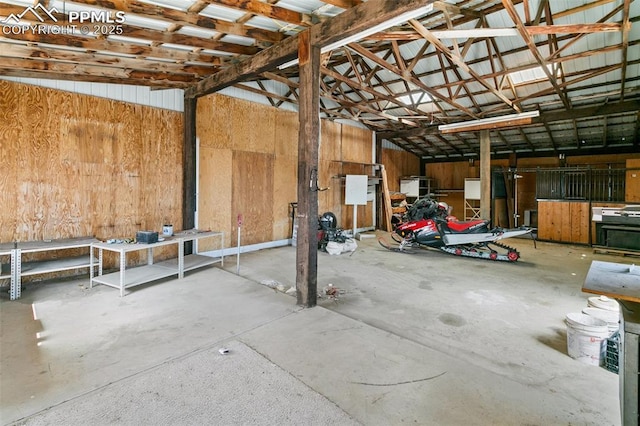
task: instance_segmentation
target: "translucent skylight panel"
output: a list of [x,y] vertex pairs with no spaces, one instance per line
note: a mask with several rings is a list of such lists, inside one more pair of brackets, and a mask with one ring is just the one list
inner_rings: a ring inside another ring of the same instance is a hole
[[185,35],[197,37],[202,38],[212,38],[220,34],[219,32],[209,29],[202,28],[184,25],[177,32],[177,33]]
[[[538,66],[538,67],[531,68],[519,71],[510,72],[509,75],[514,85],[518,85],[523,83],[527,83],[536,81],[547,80],[548,78],[542,67]],[[553,74],[553,69],[551,65],[548,65],[549,72]]]
[[266,30],[277,32],[288,25],[287,23],[264,17],[260,16],[255,16],[246,22],[246,25]]
[[305,13],[308,14],[317,9],[321,8],[326,4],[321,1],[315,0],[280,0],[277,4],[277,6],[301,13]]
[[231,22],[235,22],[240,18],[245,15],[245,12],[225,7],[214,5],[209,5],[199,13],[200,15],[207,16],[213,18]]
[[246,46],[250,46],[254,44],[255,40],[254,39],[240,36],[227,34],[220,40],[222,41],[235,44]]
[[162,46],[163,47],[171,49],[179,50],[184,51],[191,51],[193,50],[193,46],[189,46],[176,44],[168,43],[163,43]]
[[187,11],[195,2],[191,0],[138,0],[142,3],[178,10],[183,11]]
[[107,38],[112,41],[117,41],[127,43],[131,43],[145,45],[150,46],[153,42],[149,40],[130,37],[124,36],[111,35]]
[[203,49],[201,53],[211,55],[221,57],[219,56],[224,56],[228,57],[235,56],[233,53],[215,50],[209,49]]
[[166,31],[170,27],[171,23],[154,19],[139,16],[131,14],[126,14],[125,21],[127,25],[128,25],[161,31]]

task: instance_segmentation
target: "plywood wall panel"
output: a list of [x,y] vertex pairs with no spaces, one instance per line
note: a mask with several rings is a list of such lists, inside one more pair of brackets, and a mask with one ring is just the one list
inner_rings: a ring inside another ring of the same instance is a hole
[[233,148],[237,150],[249,152],[273,153],[275,148],[275,118],[278,111],[274,108],[264,107],[259,107],[254,103],[248,101],[236,100],[231,106],[232,116],[230,117],[231,123],[231,135]]
[[[232,231],[235,232],[230,219],[232,215],[232,207],[231,203],[232,193],[233,153],[232,149],[222,149],[207,147],[200,147],[200,155],[198,213],[198,229],[211,230],[225,232],[226,247],[231,246]],[[206,239],[210,241],[203,241],[199,247],[201,251],[215,248],[212,239]]]
[[10,84],[0,81],[0,128],[0,175],[0,192],[2,196],[2,208],[0,208],[0,221],[2,225],[0,231],[0,241],[12,241],[12,237],[17,229],[19,220],[17,214],[19,203],[19,192],[15,189],[19,188],[18,174],[20,169],[24,167],[21,163],[25,158],[22,145],[18,143],[22,138],[21,133],[22,129],[20,111],[20,99],[18,91],[10,90]]
[[133,237],[139,229],[159,229],[165,218],[181,223],[182,164],[180,155],[182,143],[182,115],[175,112],[125,104],[120,102],[8,82],[0,82],[3,99],[12,100],[12,107],[3,106],[2,113],[14,116],[12,121],[0,121],[0,148],[16,155],[8,156],[5,178],[0,179],[0,190],[10,202],[12,219],[1,222],[15,225],[0,227],[0,241],[23,241],[47,238],[67,238],[94,235],[100,239]]
[[276,240],[291,238],[291,229],[292,221],[290,215],[290,203],[297,201],[297,157],[287,156],[276,156],[273,165],[273,209],[272,213],[273,221],[273,239]]
[[336,161],[340,161],[342,158],[342,131],[343,127],[341,124],[330,121],[321,121],[321,131],[319,155],[319,160]]
[[218,149],[232,148],[233,141],[232,134],[232,103],[232,99],[224,96],[208,96],[197,99],[196,116],[196,121],[197,137],[199,138],[201,147],[220,148]]
[[372,148],[373,144],[372,139],[372,132],[367,129],[363,129],[347,125],[342,125],[341,134],[341,139],[342,161],[347,162],[365,163],[369,164],[372,163]]
[[326,212],[332,212],[336,217],[338,225],[343,227],[344,223],[342,215],[344,186],[344,178],[341,177],[342,171],[342,163],[338,161],[319,160],[319,164],[320,174],[319,172],[320,186],[329,188],[325,191],[321,191],[318,195],[319,207],[319,214]]
[[232,213],[231,222],[234,229],[238,214],[243,214],[242,236],[243,244],[254,244],[273,240],[273,227],[272,208],[268,208],[273,205],[273,174],[274,156],[270,154],[240,151],[233,151]]
[[275,115],[275,134],[274,139],[275,155],[280,156],[294,157],[297,165],[298,147],[298,131],[299,127],[298,122],[298,115],[295,113],[282,111]]

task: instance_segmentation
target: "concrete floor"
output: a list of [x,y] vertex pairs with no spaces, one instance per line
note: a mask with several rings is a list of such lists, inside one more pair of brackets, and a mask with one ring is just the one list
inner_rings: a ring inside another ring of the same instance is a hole
[[[594,254],[590,248],[560,245],[511,238],[507,243],[520,249],[523,258],[515,264],[460,258],[427,249],[410,255],[384,251],[374,239],[366,239],[352,255],[319,254],[319,291],[330,283],[341,290],[338,299],[321,298],[318,307],[305,310],[295,305],[295,298],[258,283],[269,279],[291,286],[295,279],[295,247],[284,247],[241,255],[240,277],[235,275],[235,257],[227,258],[226,270],[214,267],[187,274],[184,280],[167,280],[135,288],[121,299],[116,290],[101,285],[89,290],[87,277],[28,286],[19,301],[0,300],[1,340],[0,414],[1,424],[95,424],[294,424],[556,425],[619,425],[618,376],[601,368],[581,363],[567,356],[565,315],[585,308],[589,295],[580,291],[592,259],[631,264],[638,259]],[[220,355],[219,348],[229,348],[229,354]]]

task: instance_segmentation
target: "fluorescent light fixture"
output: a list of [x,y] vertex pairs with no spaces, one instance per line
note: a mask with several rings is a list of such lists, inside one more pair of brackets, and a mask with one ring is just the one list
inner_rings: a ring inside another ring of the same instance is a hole
[[[429,5],[410,11],[404,13],[360,32],[344,38],[328,45],[321,47],[321,53],[326,53],[349,44],[360,40],[364,38],[399,24],[404,23],[410,20],[424,15],[428,13],[433,9],[433,5],[429,3]],[[298,58],[278,66],[279,69],[284,69],[298,64]]]
[[539,111],[528,112],[508,115],[455,123],[438,126],[438,130],[442,133],[451,133],[467,131],[472,131],[507,127],[531,123],[532,118],[539,116]]

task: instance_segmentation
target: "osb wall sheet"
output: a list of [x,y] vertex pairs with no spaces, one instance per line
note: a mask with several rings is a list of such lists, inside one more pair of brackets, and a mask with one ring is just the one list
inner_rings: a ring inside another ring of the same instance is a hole
[[[199,228],[225,231],[227,247],[235,245],[237,230],[237,215],[243,214],[242,245],[285,239],[291,237],[292,213],[290,203],[297,202],[298,114],[221,95],[211,95],[197,99],[197,133],[200,143],[200,161],[198,223]],[[367,132],[334,122],[322,121],[321,126],[318,179],[318,186],[328,189],[319,193],[319,212],[330,211],[335,213],[341,225],[347,218],[344,212],[342,189],[339,179],[333,178],[343,172],[343,150],[346,143],[355,146],[347,149],[349,161],[371,162],[371,132]],[[373,222],[372,214],[363,215],[363,223],[368,218],[370,226]]]
[[[320,147],[319,156],[319,160],[334,161],[342,161],[342,132],[343,126],[341,124],[324,120],[321,123]],[[296,128],[297,126],[297,115],[296,117]]]
[[403,150],[383,149],[379,162],[386,166],[385,167],[387,175],[389,190],[393,192],[398,192],[400,189],[400,178],[406,176],[417,176],[421,174],[420,169],[420,158],[419,158],[413,154]]
[[257,152],[234,151],[233,155],[232,186],[232,226],[236,224],[238,215],[242,214],[242,221],[241,232],[242,244],[253,244],[273,240],[273,218],[269,207],[274,205],[274,155]]
[[[232,198],[232,185],[233,153],[232,149],[221,149],[201,146],[199,152],[199,177],[198,200],[198,228],[203,229],[209,229],[224,232],[225,246],[229,248],[231,239],[234,237],[231,233],[232,204],[229,202]],[[213,245],[212,239],[206,239],[199,243],[198,250],[203,251],[212,250],[219,247]]]
[[0,160],[3,171],[0,178],[0,191],[3,195],[3,207],[0,211],[0,241],[5,242],[77,237],[93,235],[100,239],[119,238],[133,238],[137,230],[161,230],[164,222],[171,222],[178,231],[182,220],[182,115],[174,112],[38,87],[0,81]]
[[342,161],[347,162],[365,163],[369,164],[372,163],[373,151],[372,133],[370,130],[346,125],[342,125]]

